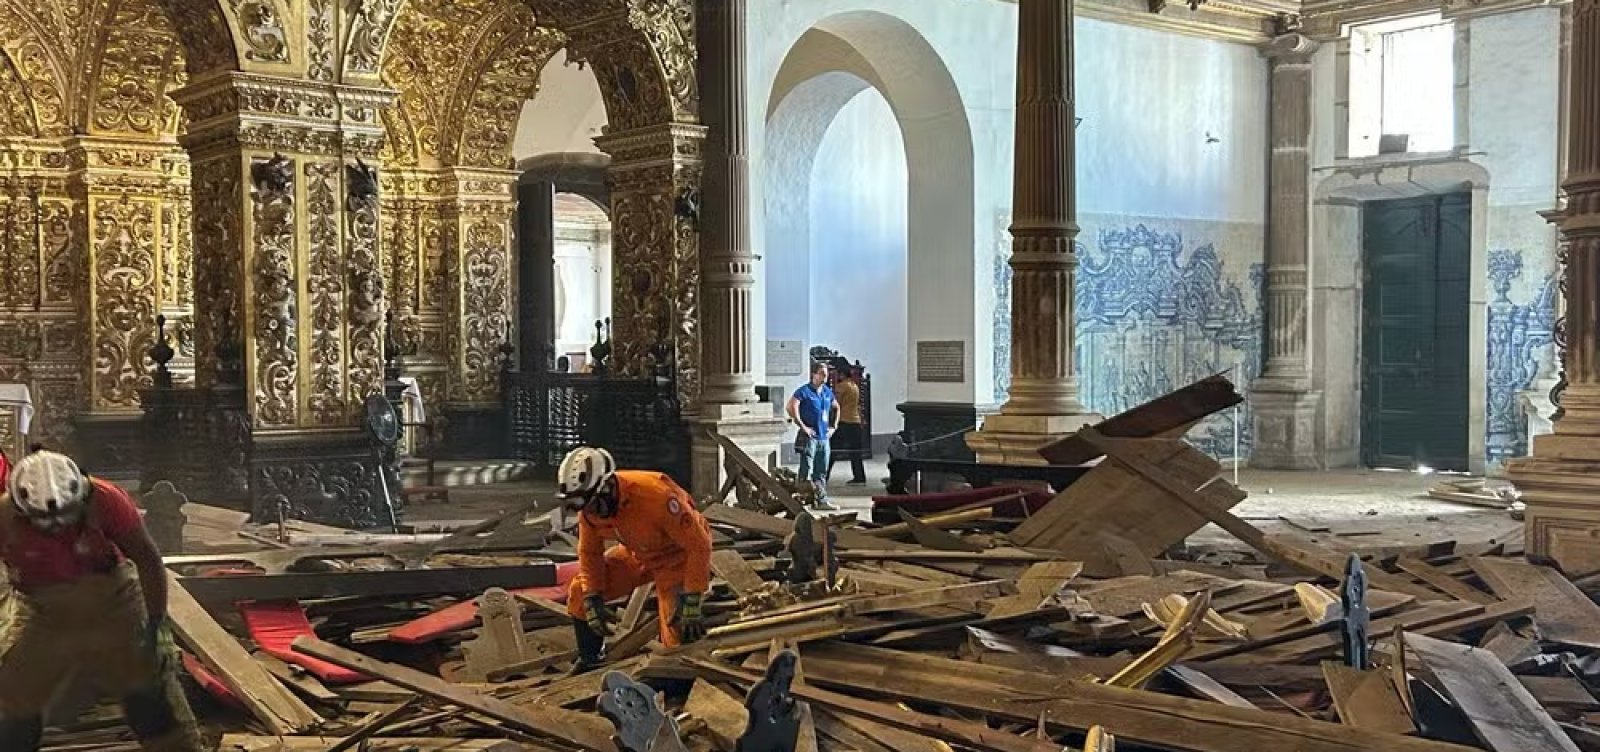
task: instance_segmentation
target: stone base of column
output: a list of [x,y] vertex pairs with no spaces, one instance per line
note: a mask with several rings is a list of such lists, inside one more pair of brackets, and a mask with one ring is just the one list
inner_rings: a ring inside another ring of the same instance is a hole
[[[252,437],[250,456],[250,489],[252,518],[259,523],[278,520],[280,504],[286,503],[289,518],[354,529],[385,528],[390,521],[379,464],[371,439],[365,430],[352,428],[330,432],[287,431],[258,434]],[[392,499],[398,514],[400,501],[396,495]]]
[[505,424],[505,408],[498,404],[452,404],[445,405],[442,425],[435,429],[443,435],[434,437],[436,441],[442,441],[442,456],[451,459],[504,459],[507,452],[508,433]]
[[1533,456],[1511,460],[1505,463],[1506,477],[1520,493],[1526,506],[1525,527],[1526,556],[1529,560],[1552,563],[1569,572],[1586,572],[1600,569],[1600,493],[1600,437],[1565,434],[1549,434],[1533,438]]
[[134,481],[139,479],[145,458],[142,413],[103,413],[89,412],[74,416],[74,430],[70,447],[45,446],[46,449],[69,452],[84,472],[113,481]]
[[692,492],[698,497],[716,494],[727,477],[724,453],[719,443],[712,438],[713,432],[730,440],[761,467],[770,471],[778,465],[780,450],[786,437],[787,421],[772,415],[772,405],[768,403],[742,403],[738,404],[706,404],[701,406],[701,413],[695,420],[692,432],[691,460]]
[[973,450],[979,463],[1005,465],[1040,466],[1049,464],[1039,453],[1040,449],[1085,427],[1101,422],[1103,418],[1095,413],[1065,416],[1039,416],[998,414],[985,418],[979,430],[966,434],[966,443]]
[[1322,401],[1321,392],[1311,390],[1283,390],[1258,387],[1248,394],[1253,416],[1253,444],[1248,462],[1251,468],[1282,470],[1323,470],[1324,463],[1318,453],[1317,420]]

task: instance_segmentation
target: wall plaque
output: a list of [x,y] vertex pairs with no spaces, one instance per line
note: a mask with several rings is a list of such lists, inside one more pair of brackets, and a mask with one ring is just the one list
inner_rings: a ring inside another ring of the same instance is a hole
[[806,375],[805,350],[802,340],[767,340],[767,373],[773,375],[789,376]]
[[916,346],[916,363],[917,381],[932,383],[965,383],[965,342],[960,340],[952,341],[917,341]]

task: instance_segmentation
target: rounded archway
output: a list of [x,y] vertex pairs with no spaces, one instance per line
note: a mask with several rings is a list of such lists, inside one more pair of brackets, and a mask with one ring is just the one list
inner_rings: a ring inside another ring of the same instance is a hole
[[[980,339],[974,315],[978,294],[973,273],[975,234],[974,140],[961,94],[941,55],[917,29],[904,20],[875,11],[850,11],[821,19],[797,39],[779,67],[767,106],[763,176],[765,200],[765,291],[768,339],[801,339],[806,347],[823,343],[862,360],[874,374],[873,426],[875,434],[892,433],[901,425],[895,405],[908,399],[972,401],[971,383],[918,383],[911,355],[913,341],[964,341],[967,374]],[[779,374],[769,363],[768,378],[798,378],[800,374]]]

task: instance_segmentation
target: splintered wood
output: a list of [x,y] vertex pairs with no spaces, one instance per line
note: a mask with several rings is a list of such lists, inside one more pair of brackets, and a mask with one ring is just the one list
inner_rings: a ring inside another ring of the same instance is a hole
[[[335,531],[297,527],[282,541],[268,528],[235,535],[241,521],[190,503],[184,541],[194,551],[217,552],[203,537],[226,532],[229,552],[173,557],[172,619],[202,690],[246,712],[206,718],[221,730],[224,752],[349,749],[431,752],[625,750],[615,739],[645,739],[649,749],[703,752],[1034,752],[1127,750],[1332,752],[1599,751],[1600,611],[1588,592],[1600,575],[1573,579],[1486,542],[1446,542],[1363,550],[1359,536],[1329,534],[1337,549],[1302,536],[1270,535],[1233,513],[1245,493],[1218,477],[1219,465],[1179,438],[1186,427],[1238,399],[1226,379],[1212,378],[1080,432],[1041,452],[1057,462],[1097,463],[1026,520],[1005,519],[992,504],[918,513],[917,498],[896,497],[900,517],[875,526],[846,515],[812,518],[804,501],[723,438],[718,440],[748,507],[709,497],[699,504],[713,529],[713,586],[703,602],[708,636],[685,645],[663,646],[652,583],[609,605],[621,618],[599,670],[577,671],[577,639],[565,599],[574,556],[571,519],[551,516],[556,504],[540,501],[419,540]],[[128,748],[104,709],[75,727],[49,731],[57,751]],[[1188,559],[1185,539],[1212,523],[1239,539],[1227,562]],[[240,628],[234,601],[272,593],[289,622]],[[197,567],[256,566],[256,577],[211,577]],[[799,516],[820,546],[792,545]],[[834,567],[837,578],[796,581]]]

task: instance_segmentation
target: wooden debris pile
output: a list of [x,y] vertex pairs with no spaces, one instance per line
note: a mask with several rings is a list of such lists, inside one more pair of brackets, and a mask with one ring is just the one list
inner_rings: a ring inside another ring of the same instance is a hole
[[[174,557],[174,621],[200,685],[193,692],[228,752],[283,750],[621,750],[625,752],[847,750],[878,752],[1112,750],[1382,752],[1599,750],[1600,610],[1588,591],[1600,582],[1524,561],[1516,542],[1454,542],[1390,549],[1330,548],[1297,536],[1267,534],[1231,512],[1245,494],[1218,477],[1218,465],[1159,426],[1141,439],[1106,422],[1053,449],[1092,467],[1031,517],[1011,520],[994,512],[1010,496],[881,525],[814,513],[741,454],[724,496],[743,483],[767,501],[748,508],[707,498],[703,510],[716,531],[707,638],[676,649],[658,644],[653,589],[646,585],[618,604],[622,618],[603,669],[570,676],[574,642],[558,582],[573,542],[543,503],[433,539],[337,547],[316,535],[252,553]],[[102,709],[48,738],[57,750],[130,749],[113,712]],[[1222,564],[1182,560],[1182,542],[1205,524],[1226,529],[1250,554]],[[263,602],[304,615],[304,627],[254,628],[249,615]],[[208,578],[197,567],[246,563],[265,573],[254,577]]]

